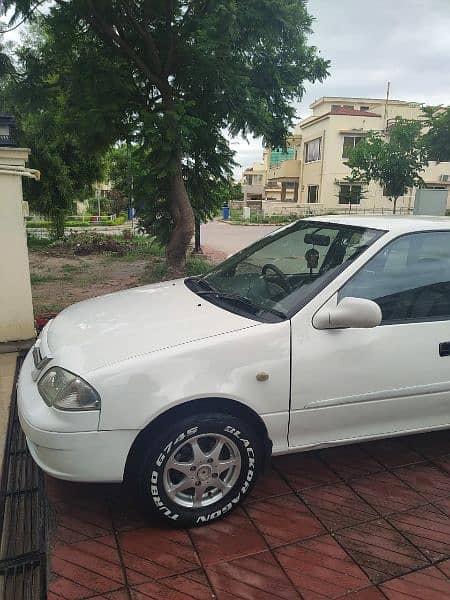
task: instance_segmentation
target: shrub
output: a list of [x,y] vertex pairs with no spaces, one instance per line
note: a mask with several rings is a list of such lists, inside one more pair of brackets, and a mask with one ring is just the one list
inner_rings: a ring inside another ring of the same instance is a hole
[[51,245],[52,244],[52,240],[48,238],[44,238],[35,236],[28,232],[27,233],[27,242],[28,248],[33,249],[38,249],[45,248]]
[[114,253],[122,256],[131,250],[132,244],[123,239],[118,239],[112,236],[106,235],[102,235],[96,232],[82,232],[72,233],[62,240],[54,243],[53,246],[58,247],[62,247],[70,249],[77,255],[83,255],[109,253]]

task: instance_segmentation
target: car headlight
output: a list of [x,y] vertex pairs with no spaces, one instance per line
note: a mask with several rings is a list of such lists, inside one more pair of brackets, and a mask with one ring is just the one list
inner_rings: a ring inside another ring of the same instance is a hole
[[68,371],[59,367],[55,367],[48,370],[38,383],[38,389],[46,404],[62,410],[72,411],[91,410],[99,410],[101,405],[100,398],[97,392],[85,381],[79,377]]

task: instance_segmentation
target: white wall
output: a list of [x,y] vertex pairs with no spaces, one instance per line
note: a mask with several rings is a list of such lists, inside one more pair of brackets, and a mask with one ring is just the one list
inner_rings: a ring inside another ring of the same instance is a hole
[[[0,343],[30,339],[35,335],[28,256],[22,205],[22,177],[17,175],[7,175],[0,170]],[[20,149],[0,148],[0,165],[24,166],[29,153],[27,149]]]

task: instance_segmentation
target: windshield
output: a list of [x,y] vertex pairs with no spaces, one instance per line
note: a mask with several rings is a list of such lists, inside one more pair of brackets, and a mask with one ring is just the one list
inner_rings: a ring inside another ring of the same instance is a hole
[[204,277],[196,281],[196,286],[192,289],[212,302],[233,303],[242,310],[252,312],[255,317],[264,319],[265,314],[275,315],[278,319],[289,317],[303,306],[325,285],[381,235],[382,231],[340,224],[303,220],[272,233],[228,259]]

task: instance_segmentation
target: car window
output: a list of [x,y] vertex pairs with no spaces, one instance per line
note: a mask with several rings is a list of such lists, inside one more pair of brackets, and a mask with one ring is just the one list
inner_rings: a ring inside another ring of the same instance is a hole
[[[365,228],[333,223],[302,220],[278,231],[274,232],[233,256],[204,277],[204,283],[219,294],[230,294],[242,296],[260,310],[276,310],[286,315],[293,314],[336,275],[338,271],[349,264],[384,232]],[[208,293],[212,302],[216,298]]]
[[364,266],[339,292],[339,299],[346,297],[368,298],[378,303],[382,311],[383,317],[382,323],[415,321],[422,320],[450,319],[450,232],[427,232],[406,235],[390,243]]

